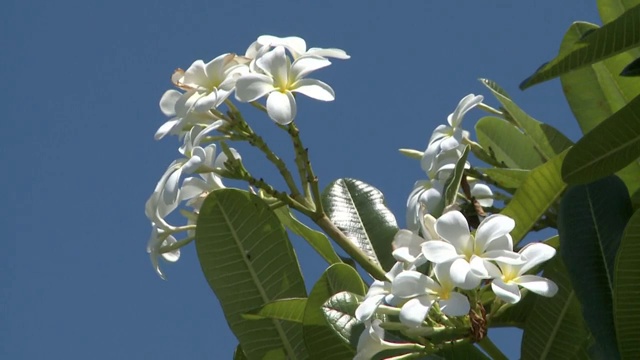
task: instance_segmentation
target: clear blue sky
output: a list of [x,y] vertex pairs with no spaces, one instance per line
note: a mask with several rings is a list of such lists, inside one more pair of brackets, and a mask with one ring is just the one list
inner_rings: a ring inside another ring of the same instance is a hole
[[[489,104],[496,104],[476,79],[483,76],[499,82],[532,116],[563,129],[572,140],[580,135],[556,80],[521,93],[516,86],[542,63],[555,55],[564,32],[573,20],[599,21],[594,1],[310,1],[36,1],[7,0],[0,14],[0,73],[4,114],[0,139],[2,165],[0,224],[4,230],[0,268],[0,359],[197,359],[230,358],[236,343],[226,325],[218,303],[201,274],[193,245],[184,250],[179,263],[163,266],[169,281],[161,281],[152,269],[145,248],[151,228],[143,212],[144,203],[167,165],[177,156],[177,139],[153,140],[155,129],[166,120],[158,108],[159,97],[170,87],[170,76],[175,67],[187,68],[195,59],[209,60],[224,52],[242,52],[259,34],[305,37],[309,46],[343,48],[353,57],[313,74],[333,87],[337,99],[329,104],[306,99],[300,100],[297,121],[323,186],[337,177],[356,177],[381,188],[400,223],[404,224],[404,204],[414,182],[423,177],[419,164],[398,154],[397,148],[424,148],[434,127],[444,122],[461,97],[471,92],[485,94]],[[249,110],[249,120],[283,153],[291,148],[269,119]],[[304,273],[315,281],[324,265],[303,246],[299,254]],[[517,357],[519,334],[502,331],[496,341],[507,346],[509,357]],[[272,176],[259,155],[248,151],[242,153],[251,170]],[[477,110],[464,119],[468,130],[482,114]]]

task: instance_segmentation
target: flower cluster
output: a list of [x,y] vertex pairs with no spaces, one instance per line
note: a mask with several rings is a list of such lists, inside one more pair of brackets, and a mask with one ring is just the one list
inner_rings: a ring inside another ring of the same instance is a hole
[[[235,108],[230,95],[235,94],[235,100],[242,102],[253,102],[266,96],[266,106],[260,105],[272,120],[282,125],[287,125],[295,119],[297,108],[294,93],[299,93],[323,101],[335,100],[334,90],[322,81],[306,78],[310,73],[331,64],[328,58],[349,59],[348,55],[341,49],[307,48],[305,41],[298,37],[281,38],[264,34],[251,44],[243,56],[232,53],[222,54],[207,62],[196,60],[185,70],[177,69],[170,79],[177,89],[165,91],[160,100],[160,109],[170,119],[159,127],[154,138],[158,140],[168,135],[174,135],[181,139],[180,158],[171,163],[157,184],[145,207],[145,213],[153,226],[147,248],[154,268],[161,278],[165,278],[159,266],[159,258],[172,262],[179,260],[181,247],[193,240],[196,220],[204,198],[213,190],[224,188],[222,177],[230,177],[227,166],[231,163],[240,164],[241,157],[236,150],[225,145],[224,141],[233,135],[241,140],[245,140],[246,131],[234,131],[234,120],[218,109],[225,103],[230,109]],[[179,212],[188,219],[186,225],[176,226],[169,223],[166,218],[183,203],[187,207]],[[186,231],[187,237],[177,241],[175,234]],[[217,139],[221,141],[222,149],[214,143]]]
[[[393,241],[393,255],[397,262],[386,275],[386,281],[375,280],[355,313],[357,319],[365,324],[366,328],[359,339],[357,359],[391,349],[410,349],[410,343],[394,343],[385,341],[384,328],[388,327],[411,337],[411,334],[428,335],[446,328],[441,319],[464,318],[477,306],[477,301],[488,291],[492,291],[496,300],[509,304],[517,303],[522,297],[521,288],[548,297],[555,295],[558,289],[552,281],[528,272],[555,255],[555,248],[542,243],[531,243],[515,253],[510,233],[516,225],[512,218],[498,213],[484,217],[473,232],[465,214],[457,210],[459,203],[446,204],[443,192],[445,182],[452,177],[453,170],[462,157],[468,133],[460,128],[463,115],[482,102],[482,97],[471,94],[462,99],[456,109],[448,118],[449,125],[438,126],[431,137],[428,147],[422,154],[421,165],[431,180],[417,182],[407,202],[407,229],[398,230]],[[493,193],[489,187],[475,182],[470,192],[480,206],[491,206]],[[467,162],[464,168],[471,168]]]

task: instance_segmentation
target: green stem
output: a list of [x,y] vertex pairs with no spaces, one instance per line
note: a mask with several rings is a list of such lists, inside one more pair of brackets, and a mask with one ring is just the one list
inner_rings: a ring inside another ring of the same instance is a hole
[[508,360],[508,359],[496,345],[492,342],[488,336],[485,336],[482,340],[478,342],[478,344],[481,348],[483,350],[493,359],[496,360]]
[[298,172],[302,188],[306,199],[312,202],[309,185],[308,176],[308,165],[309,163],[307,155],[306,157],[307,152],[303,145],[299,135],[299,131],[293,122],[286,126],[281,126],[282,129],[286,130],[291,137],[294,149],[296,167],[298,168]]
[[361,249],[354,245],[348,237],[332,223],[330,219],[324,214],[319,215],[315,214],[311,217],[318,226],[328,235],[350,256],[366,271],[377,280],[388,281],[385,271],[375,262],[366,255]]

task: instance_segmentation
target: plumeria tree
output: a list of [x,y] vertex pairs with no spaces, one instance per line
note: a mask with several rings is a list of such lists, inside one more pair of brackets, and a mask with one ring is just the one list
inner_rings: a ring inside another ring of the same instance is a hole
[[[566,32],[558,55],[521,84],[522,89],[559,76],[568,102],[585,135],[575,144],[552,126],[529,117],[495,82],[481,78],[487,95],[466,94],[432,132],[425,149],[399,149],[425,171],[408,192],[404,227],[386,206],[382,193],[370,184],[352,178],[336,179],[322,190],[302,138],[304,122],[296,122],[297,98],[302,95],[321,101],[333,101],[336,93],[328,84],[310,77],[314,72],[351,56],[337,48],[309,48],[300,37],[259,36],[243,54],[225,53],[209,61],[195,60],[186,70],[176,69],[171,78],[175,88],[163,93],[159,107],[169,119],[156,130],[156,140],[173,134],[180,140],[179,157],[168,165],[144,207],[152,228],[147,248],[155,272],[164,279],[164,263],[179,260],[182,247],[194,242],[203,273],[224,310],[228,325],[239,341],[234,359],[313,359],[507,358],[487,337],[488,328],[509,326],[523,329],[522,359],[640,358],[640,211],[640,81],[640,2],[601,0],[599,4],[604,27],[577,21]],[[253,119],[245,119],[241,110],[249,105],[258,109],[290,138],[295,161],[288,165],[252,127]],[[289,235],[305,239],[328,266],[308,293]],[[283,187],[278,187],[246,167],[233,143],[245,143],[259,150],[281,175]],[[540,239],[537,230],[556,231],[550,238]]]

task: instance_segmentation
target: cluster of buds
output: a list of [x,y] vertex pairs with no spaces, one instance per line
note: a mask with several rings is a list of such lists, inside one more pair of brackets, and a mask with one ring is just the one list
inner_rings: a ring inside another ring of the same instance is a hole
[[[443,186],[461,158],[468,135],[460,126],[463,115],[482,102],[482,97],[471,94],[462,99],[457,108],[448,118],[449,126],[443,125],[437,127],[421,160],[421,165],[431,180],[417,183],[408,200],[407,229],[399,230],[393,241],[396,264],[386,275],[386,281],[375,280],[356,312],[356,318],[367,325],[359,340],[357,358],[365,359],[385,350],[416,349],[416,343],[401,343],[385,341],[383,329],[392,329],[410,339],[427,339],[450,330],[450,337],[445,337],[446,342],[464,338],[472,327],[469,314],[482,313],[475,306],[483,307],[478,302],[485,292],[492,291],[496,300],[515,305],[522,297],[521,288],[548,297],[555,295],[558,289],[555,283],[539,276],[527,273],[555,255],[555,248],[542,243],[531,243],[515,253],[511,234],[516,222],[508,216],[496,214],[485,217],[473,232],[466,217],[453,206],[442,208]],[[474,193],[483,197],[482,206],[492,206],[491,190],[487,185],[476,183]],[[419,342],[422,350],[437,350],[436,343],[427,340]]]
[[[179,151],[181,157],[171,163],[157,184],[155,190],[146,203],[145,212],[152,225],[151,237],[147,246],[153,266],[160,277],[165,278],[159,266],[159,258],[173,263],[180,258],[180,248],[193,240],[198,213],[205,197],[213,190],[224,188],[222,178],[247,179],[247,173],[241,163],[241,157],[236,150],[225,145],[228,140],[247,141],[256,146],[256,136],[237,112],[231,94],[238,102],[250,103],[264,110],[273,121],[281,125],[290,124],[296,116],[297,108],[294,93],[299,93],[318,100],[331,101],[335,96],[333,89],[322,81],[306,78],[310,73],[331,64],[328,58],[349,59],[348,55],[341,49],[307,48],[304,40],[298,37],[281,38],[264,34],[251,44],[243,56],[232,53],[223,54],[206,63],[202,60],[197,60],[185,70],[177,69],[170,78],[177,89],[168,90],[161,96],[160,109],[170,119],[160,126],[155,135],[156,141],[168,135],[176,135],[182,142]],[[178,209],[186,219],[187,225],[175,226],[167,222],[167,216],[176,210],[184,202],[185,208]],[[177,233],[186,233],[186,237],[180,240],[175,239]],[[266,105],[259,104],[257,100],[266,96]],[[229,109],[228,114],[219,109],[223,104]]]

